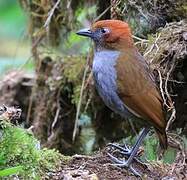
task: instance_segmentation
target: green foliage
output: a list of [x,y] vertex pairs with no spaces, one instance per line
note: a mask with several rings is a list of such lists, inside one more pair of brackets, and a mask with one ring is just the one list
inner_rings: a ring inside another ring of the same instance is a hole
[[170,163],[170,164],[174,162],[176,155],[176,150],[172,148],[168,148],[168,149],[165,153],[163,159],[164,162],[166,163]]
[[[0,169],[3,169],[1,170],[6,169],[6,170],[11,167],[15,167],[15,169],[8,169],[12,171],[15,170],[19,170],[19,176],[23,178],[29,178],[36,179],[44,176],[47,171],[51,170],[55,170],[60,164],[62,157],[59,153],[54,150],[42,149],[40,149],[40,146],[38,141],[34,138],[32,134],[23,129],[19,127],[12,126],[11,124],[6,124],[6,125],[2,130],[1,134],[2,134],[0,141]],[[23,167],[21,172],[19,167]],[[4,174],[6,171],[4,170]]]
[[[157,160],[158,150],[158,141],[157,136],[156,138],[154,134],[152,135],[147,137],[145,141],[144,140],[145,147],[145,151],[146,159],[151,161],[155,161]],[[163,157],[163,162],[168,163],[173,163],[175,159],[176,155],[176,150],[172,148],[168,148],[164,154]]]
[[157,158],[156,154],[157,155],[156,151],[157,153],[158,142],[154,135],[152,136],[148,136],[145,141],[145,150],[146,158],[149,160],[156,160]]
[[0,177],[5,177],[6,176],[13,175],[17,174],[23,170],[23,166],[15,166],[17,167],[13,167],[2,170],[0,170]]

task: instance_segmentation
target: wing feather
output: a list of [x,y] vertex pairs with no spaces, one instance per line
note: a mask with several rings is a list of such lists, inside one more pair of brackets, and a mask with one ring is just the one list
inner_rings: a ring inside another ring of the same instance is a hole
[[122,53],[118,59],[116,66],[117,70],[117,74],[118,94],[121,99],[122,99],[123,103],[138,114],[144,119],[155,127],[158,131],[163,132],[165,131],[166,123],[163,111],[162,104],[162,99],[158,90],[155,82],[149,67],[144,59],[137,51],[132,51],[134,52],[129,51],[128,54]]

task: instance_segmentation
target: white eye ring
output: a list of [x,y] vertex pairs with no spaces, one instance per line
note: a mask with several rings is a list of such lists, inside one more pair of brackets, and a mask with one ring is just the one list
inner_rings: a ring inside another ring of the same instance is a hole
[[103,34],[108,33],[110,32],[108,28],[102,28],[101,31]]

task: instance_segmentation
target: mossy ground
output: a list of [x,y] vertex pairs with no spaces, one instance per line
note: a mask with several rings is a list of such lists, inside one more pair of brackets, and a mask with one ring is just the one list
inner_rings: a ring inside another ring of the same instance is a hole
[[[21,178],[26,179],[30,178],[33,179],[38,179],[42,178],[47,177],[49,172],[54,171],[55,171],[60,167],[62,159],[64,161],[68,160],[68,157],[65,157],[59,153],[55,150],[50,150],[45,148],[41,148],[40,145],[39,141],[34,137],[32,133],[20,127],[17,127],[9,123],[4,124],[3,122],[3,127],[1,126],[2,129],[0,130],[1,134],[0,139],[0,170],[6,170],[7,169],[13,167],[21,167],[17,173],[16,171],[16,175]],[[7,178],[12,178],[12,175]],[[1,176],[1,171],[0,172],[0,178]]]

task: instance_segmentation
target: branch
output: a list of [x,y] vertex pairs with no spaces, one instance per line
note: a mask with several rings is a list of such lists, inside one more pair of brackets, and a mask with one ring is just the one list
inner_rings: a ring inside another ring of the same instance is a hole
[[74,142],[76,135],[77,130],[78,122],[80,111],[81,106],[82,102],[82,98],[85,84],[86,78],[87,73],[89,69],[89,62],[90,54],[88,54],[85,67],[83,78],[81,88],[79,101],[77,107],[76,117],[74,127],[72,139],[73,143]]

